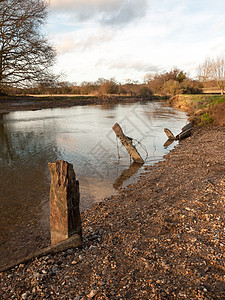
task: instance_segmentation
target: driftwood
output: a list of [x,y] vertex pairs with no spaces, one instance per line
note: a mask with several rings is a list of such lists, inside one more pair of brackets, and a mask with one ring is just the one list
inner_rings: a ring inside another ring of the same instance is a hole
[[51,254],[53,254],[64,251],[71,248],[81,248],[82,246],[82,241],[80,235],[76,234],[65,240],[63,241],[54,245],[49,246],[45,248],[41,249],[34,253],[30,255],[4,266],[0,268],[0,272],[7,270],[15,266],[23,263],[23,264],[33,260],[37,258]]
[[176,140],[176,138],[173,134],[169,129],[165,128],[164,131],[166,134],[169,140]]
[[174,136],[174,135],[169,129],[165,128],[164,131],[166,134],[168,138],[168,140],[172,140],[170,141],[176,140],[180,140],[185,138],[191,135],[191,133],[193,125],[194,124],[190,123],[186,125],[182,128],[181,134],[180,132],[177,136]]
[[142,158],[135,147],[134,147],[132,143],[132,139],[126,136],[123,132],[119,124],[117,122],[112,128],[114,131],[116,135],[120,140],[121,142],[128,152],[130,156],[134,161],[134,162],[138,163],[143,164],[144,162]]
[[193,123],[191,122],[189,123],[182,128],[182,132],[187,130],[192,129],[193,125]]
[[191,133],[192,128],[190,128],[186,130],[181,132],[181,133],[176,136],[176,140],[180,140],[188,137],[192,134]]

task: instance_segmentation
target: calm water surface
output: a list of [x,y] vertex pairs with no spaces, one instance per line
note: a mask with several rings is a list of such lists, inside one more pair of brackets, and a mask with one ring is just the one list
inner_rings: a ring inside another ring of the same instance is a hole
[[[146,103],[79,106],[68,108],[47,109],[38,111],[16,112],[0,115],[0,246],[0,267],[9,262],[29,254],[41,247],[46,246],[49,242],[49,200],[50,174],[48,168],[48,162],[52,162],[58,159],[63,159],[73,164],[77,178],[80,182],[81,202],[81,211],[87,209],[92,203],[100,201],[105,197],[116,194],[119,188],[124,187],[128,184],[134,182],[143,171],[143,167],[138,167],[131,164],[129,156],[120,143],[117,144],[115,135],[111,128],[117,122],[121,125],[126,135],[136,139],[137,149],[149,165],[161,160],[177,143],[174,143],[167,148],[163,146],[167,139],[163,129],[167,127],[177,134],[186,123],[187,118],[184,112],[169,107],[163,102],[150,102]],[[144,150],[140,145],[144,144]]]

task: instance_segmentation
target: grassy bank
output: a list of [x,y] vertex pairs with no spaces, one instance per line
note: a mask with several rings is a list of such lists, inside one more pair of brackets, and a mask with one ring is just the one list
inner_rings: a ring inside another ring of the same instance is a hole
[[208,125],[212,124],[223,125],[225,124],[225,95],[176,95],[170,99],[170,103],[174,106],[185,110],[189,113],[191,121],[194,121],[194,123],[201,126],[204,125]]

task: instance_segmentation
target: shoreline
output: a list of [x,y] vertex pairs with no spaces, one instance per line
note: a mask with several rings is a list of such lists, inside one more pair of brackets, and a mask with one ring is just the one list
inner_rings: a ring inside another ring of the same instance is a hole
[[53,255],[49,255],[0,273],[1,283],[0,294],[3,300],[14,297],[24,299],[42,299],[47,298],[60,299],[114,299],[225,299],[225,258],[224,253],[225,227],[225,179],[224,170],[225,152],[224,146],[225,126],[212,126],[194,129],[193,135],[182,142],[166,156],[164,161],[159,162],[155,165],[147,168],[148,172],[135,183],[122,190],[119,195],[113,196],[100,203],[94,205],[82,214],[83,237],[84,235],[83,250],[72,249]]
[[84,300],[89,299],[225,299],[225,260],[224,247],[225,233],[224,229],[225,223],[225,162],[225,126],[211,126],[206,127],[194,128],[192,136],[184,140],[159,162],[152,166],[146,167],[146,173],[135,183],[120,191],[118,195],[112,196],[102,202],[94,204],[91,208],[81,214],[84,240],[82,249],[73,248],[56,254],[50,254],[19,265],[0,273],[0,296],[4,299],[60,299],[64,298]]
[[31,111],[44,109],[63,108],[81,105],[98,105],[103,104],[103,105],[119,103],[131,103],[139,101],[146,101],[163,100],[163,98],[158,96],[151,96],[153,97],[142,99],[144,98],[129,96],[104,96],[100,97],[94,96],[71,96],[59,95],[57,96],[41,96],[43,97],[35,96],[20,96],[0,97],[0,115],[5,114],[10,112],[21,111]]

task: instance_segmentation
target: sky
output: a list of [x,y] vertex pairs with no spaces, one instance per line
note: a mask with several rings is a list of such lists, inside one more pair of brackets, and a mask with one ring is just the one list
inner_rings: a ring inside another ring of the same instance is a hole
[[197,74],[196,69],[207,57],[216,57],[225,53],[225,0],[219,0],[62,0],[50,0],[49,15],[46,31],[51,44],[57,49],[57,61],[53,71],[57,73],[62,73],[64,80],[79,84],[85,81],[93,82],[101,78],[109,79],[113,78],[117,81],[123,83],[129,80],[143,82],[146,75],[169,71],[176,67],[186,72],[190,77],[195,78]]

